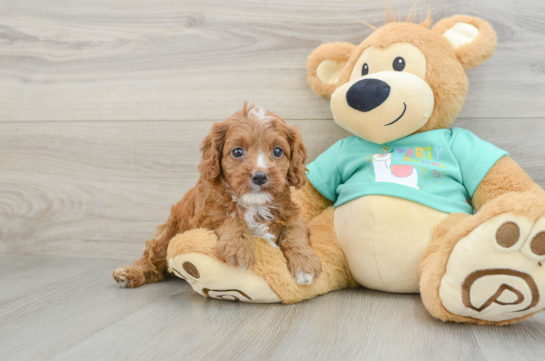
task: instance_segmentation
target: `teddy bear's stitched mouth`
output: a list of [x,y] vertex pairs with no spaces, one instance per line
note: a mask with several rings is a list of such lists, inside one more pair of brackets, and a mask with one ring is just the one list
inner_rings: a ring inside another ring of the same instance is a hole
[[407,107],[405,102],[403,103],[404,105],[404,109],[401,115],[396,119],[390,123],[389,123],[383,126],[388,126],[393,124],[395,123],[402,118],[405,113]]

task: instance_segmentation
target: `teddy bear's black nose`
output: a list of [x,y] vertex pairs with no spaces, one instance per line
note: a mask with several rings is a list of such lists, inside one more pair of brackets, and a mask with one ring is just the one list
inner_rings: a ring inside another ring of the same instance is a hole
[[377,79],[363,79],[351,85],[346,94],[346,99],[349,106],[359,111],[366,112],[373,110],[384,102],[388,98],[390,91],[390,86],[386,83]]

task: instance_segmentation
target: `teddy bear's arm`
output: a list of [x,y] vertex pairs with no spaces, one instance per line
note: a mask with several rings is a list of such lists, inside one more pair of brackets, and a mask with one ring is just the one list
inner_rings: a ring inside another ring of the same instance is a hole
[[519,165],[511,158],[503,155],[489,171],[475,191],[472,200],[473,206],[478,210],[488,202],[505,193],[510,192],[523,192],[533,190],[542,190]]
[[293,187],[292,190],[292,199],[300,208],[302,216],[308,221],[312,220],[315,217],[321,213],[325,209],[332,206],[333,203],[319,193],[307,179],[304,186],[296,191]]

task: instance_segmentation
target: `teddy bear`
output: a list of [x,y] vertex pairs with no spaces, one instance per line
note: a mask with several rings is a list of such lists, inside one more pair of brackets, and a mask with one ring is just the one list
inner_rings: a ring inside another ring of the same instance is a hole
[[357,45],[337,42],[320,45],[308,58],[308,79],[311,89],[318,95],[329,98],[334,121],[353,135],[335,143],[308,166],[306,186],[292,192],[292,199],[300,206],[309,226],[311,245],[321,259],[322,275],[309,286],[300,286],[289,272],[281,251],[255,237],[255,264],[250,271],[229,267],[215,257],[217,238],[214,232],[204,229],[190,230],[171,239],[167,255],[169,271],[188,281],[195,291],[205,297],[259,303],[294,303],[347,287],[361,287],[394,293],[420,293],[424,305],[431,315],[443,321],[479,324],[506,325],[525,319],[545,308],[545,193],[504,151],[462,128],[449,128],[462,108],[468,89],[467,70],[482,64],[492,55],[497,44],[496,34],[489,23],[476,17],[460,15],[442,19],[431,28],[430,14],[423,23],[389,21]]

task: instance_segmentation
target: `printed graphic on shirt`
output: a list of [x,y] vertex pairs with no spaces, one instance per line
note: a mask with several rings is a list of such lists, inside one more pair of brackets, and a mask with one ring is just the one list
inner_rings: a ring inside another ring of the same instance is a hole
[[[395,148],[388,152],[388,145],[381,149],[383,153],[368,154],[365,158],[367,162],[371,163],[370,167],[374,172],[374,180],[377,182],[388,182],[403,185],[417,189],[425,188],[429,191],[435,191],[435,188],[441,184],[442,175],[446,174],[446,167],[439,161],[443,147],[429,147],[425,148],[421,147],[409,148]],[[392,159],[395,154],[394,163],[397,163],[392,165]]]
[[375,178],[376,182],[385,182],[396,183],[418,189],[418,177],[417,170],[411,165],[391,165],[391,153],[373,154],[373,163]]

